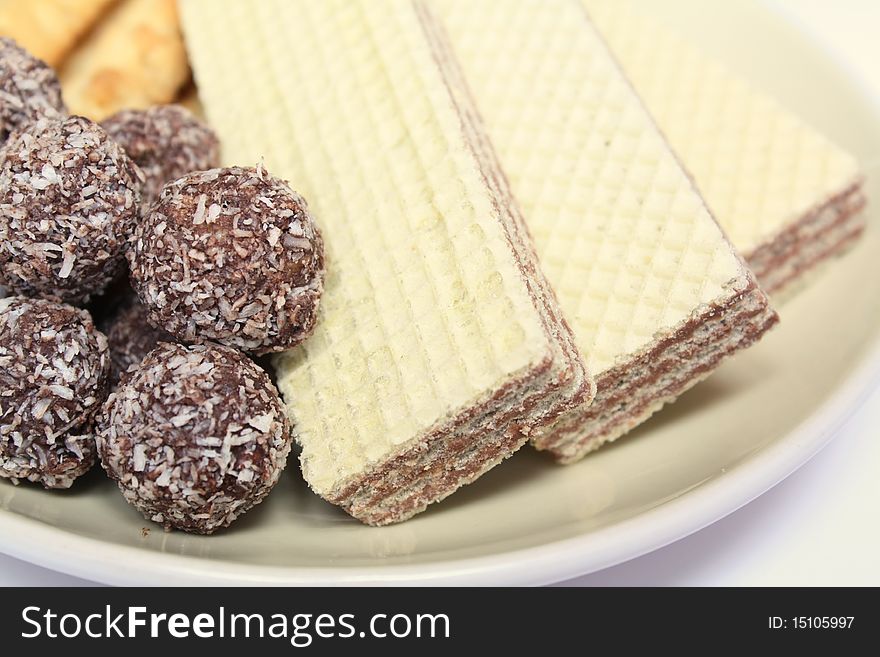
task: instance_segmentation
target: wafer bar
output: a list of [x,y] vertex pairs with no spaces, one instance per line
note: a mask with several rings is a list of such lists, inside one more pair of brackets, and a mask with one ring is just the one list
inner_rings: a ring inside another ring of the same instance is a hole
[[184,30],[199,91],[209,121],[220,134],[225,161],[244,163],[264,158],[267,169],[286,179],[307,198],[327,245],[327,276],[321,316],[315,334],[300,347],[276,359],[277,378],[302,446],[301,469],[311,489],[364,522],[382,524],[404,520],[481,475],[525,443],[529,433],[588,400],[593,388],[525,234],[486,139],[474,139],[473,113],[450,80],[449,61],[426,36],[430,19],[411,2],[391,0],[189,0],[181,5]]
[[725,65],[705,55],[656,20],[617,0],[584,0],[593,18],[656,120],[691,174],[734,244],[746,258],[767,292],[776,293],[800,281],[805,273],[855,242],[865,227],[863,177],[856,159],[748,82],[730,72]]
[[577,342],[598,385],[593,406],[564,414],[552,428],[533,437],[535,447],[551,451],[561,462],[570,462],[621,436],[710,373],[723,359],[755,342],[777,319],[754,277],[724,235],[577,0],[524,0],[512,4],[483,0],[435,0],[429,5],[442,21],[535,241],[542,265],[575,332]]

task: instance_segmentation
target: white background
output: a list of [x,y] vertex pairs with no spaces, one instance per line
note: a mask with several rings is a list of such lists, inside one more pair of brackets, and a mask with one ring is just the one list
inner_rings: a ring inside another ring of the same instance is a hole
[[[799,471],[748,506],[696,534],[646,556],[603,571],[571,580],[565,585],[880,585],[880,388],[873,393],[829,446]],[[880,103],[880,4],[869,0],[778,0],[777,6],[800,22],[866,85]],[[0,555],[0,585],[76,585],[89,583]]]

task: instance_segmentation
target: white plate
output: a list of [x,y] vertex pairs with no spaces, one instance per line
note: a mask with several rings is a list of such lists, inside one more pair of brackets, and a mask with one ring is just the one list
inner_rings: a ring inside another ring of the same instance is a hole
[[[820,449],[880,376],[880,247],[880,236],[872,225],[856,249],[824,271],[812,286],[782,308],[782,325],[755,348],[742,355],[626,439],[574,466],[556,467],[545,456],[524,449],[510,461],[413,521],[382,529],[366,528],[310,494],[293,467],[267,501],[221,535],[205,537],[163,532],[142,519],[97,470],[69,492],[53,493],[0,481],[0,551],[51,568],[98,581],[123,584],[429,584],[533,584],[551,582],[606,567],[644,553],[689,534],[735,510],[784,478]],[[756,4],[682,0],[650,8],[787,103],[861,157],[870,175],[880,173],[880,113],[829,58],[780,16]]]

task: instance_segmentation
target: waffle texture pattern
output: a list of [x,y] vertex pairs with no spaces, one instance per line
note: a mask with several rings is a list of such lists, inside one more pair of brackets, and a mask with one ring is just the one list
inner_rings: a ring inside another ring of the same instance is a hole
[[679,154],[732,242],[748,260],[761,247],[773,242],[794,224],[860,184],[861,176],[857,160],[780,104],[686,42],[654,19],[638,12],[621,0],[583,0],[590,14],[675,151]]
[[365,471],[390,458],[463,411],[486,402],[502,388],[545,366],[552,349],[473,155],[462,135],[461,123],[409,2],[362,0],[188,0],[180,6],[198,87],[210,122],[219,131],[226,163],[253,163],[263,158],[268,171],[285,179],[307,199],[327,241],[327,276],[321,319],[312,339],[276,360],[280,386],[297,428],[304,476],[317,493],[330,496]]
[[525,0],[514,3],[498,3],[481,0],[435,0],[432,4],[443,19],[483,117],[536,242],[539,256],[595,374],[599,374],[655,341],[657,333],[670,330],[690,318],[696,309],[731,294],[731,287],[747,278],[742,264],[580,7],[570,0]]

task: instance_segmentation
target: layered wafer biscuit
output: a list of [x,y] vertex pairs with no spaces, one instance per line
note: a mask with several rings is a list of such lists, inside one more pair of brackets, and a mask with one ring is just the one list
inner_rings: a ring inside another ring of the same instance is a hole
[[512,4],[481,0],[435,0],[429,7],[441,18],[482,117],[536,242],[538,254],[598,384],[593,406],[568,412],[551,429],[533,437],[534,446],[551,451],[560,461],[569,462],[622,435],[710,373],[727,356],[752,344],[777,320],[756,280],[724,235],[577,0],[524,0]]
[[122,109],[141,108],[172,102],[189,79],[189,69],[177,14],[176,0],[121,0],[94,29],[87,40],[71,54],[61,69],[60,74],[65,100],[72,113],[80,114],[99,121]]
[[733,243],[747,259],[765,289],[774,294],[800,279],[803,274],[854,242],[864,229],[862,176],[856,159],[768,96],[680,38],[656,20],[635,11],[623,1],[584,0],[587,7],[610,46],[663,131],[689,171]]
[[36,57],[45,61],[52,67],[58,68],[69,53],[116,0],[0,0],[0,36],[12,37],[24,48]]
[[183,24],[196,80],[209,121],[220,135],[225,161],[243,163],[264,159],[267,168],[303,194],[323,232],[327,251],[327,275],[321,313],[315,334],[300,347],[276,359],[277,379],[299,437],[303,475],[314,491],[366,523],[382,524],[403,520],[480,476],[523,444],[530,433],[588,399],[593,388],[542,273],[486,140],[475,136],[474,114],[450,77],[449,61],[426,36],[428,18],[411,3],[397,0],[189,0],[181,4]]

